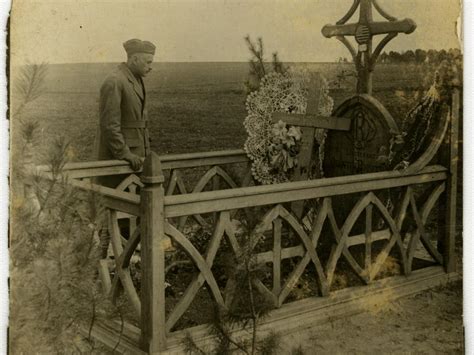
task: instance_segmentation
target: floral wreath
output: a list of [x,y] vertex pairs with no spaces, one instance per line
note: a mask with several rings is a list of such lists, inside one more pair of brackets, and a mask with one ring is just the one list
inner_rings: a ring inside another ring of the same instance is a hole
[[[271,117],[274,112],[280,112],[302,114],[306,112],[308,88],[310,76],[308,72],[300,71],[291,71],[284,74],[273,72],[262,78],[259,90],[253,92],[247,97],[246,106],[248,114],[244,122],[248,137],[244,145],[245,150],[252,163],[251,171],[254,178],[262,184],[268,184],[286,182],[291,178],[294,168],[298,165],[297,156],[301,146],[301,128],[293,126],[289,126],[282,121],[274,124]],[[318,111],[320,115],[329,116],[333,108],[333,100],[328,94],[329,90],[326,80],[323,79]],[[322,163],[324,155],[324,143],[326,136],[326,129],[316,129],[315,138],[319,146],[319,164],[320,176],[322,176]]]

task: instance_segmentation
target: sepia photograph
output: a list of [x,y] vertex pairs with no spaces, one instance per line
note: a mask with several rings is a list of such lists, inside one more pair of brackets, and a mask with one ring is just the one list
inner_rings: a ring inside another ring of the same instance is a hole
[[12,0],[7,39],[9,146],[9,261],[8,352],[12,354],[291,354],[463,354],[465,350],[463,315],[463,3],[455,0]]

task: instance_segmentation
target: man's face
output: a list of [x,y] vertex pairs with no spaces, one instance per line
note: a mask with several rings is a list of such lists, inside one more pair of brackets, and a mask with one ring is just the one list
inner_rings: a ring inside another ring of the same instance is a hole
[[144,77],[152,70],[151,65],[152,65],[154,56],[152,54],[144,53],[139,53],[134,55],[134,66],[135,71],[139,76]]

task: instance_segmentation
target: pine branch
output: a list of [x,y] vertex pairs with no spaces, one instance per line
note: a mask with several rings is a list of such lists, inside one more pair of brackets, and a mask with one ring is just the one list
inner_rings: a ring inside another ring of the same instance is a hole
[[260,354],[263,355],[268,355],[277,354],[280,349],[280,338],[279,334],[273,331],[270,331],[270,332],[263,340],[259,342],[259,346],[258,349]]
[[15,86],[16,93],[20,101],[18,108],[14,112],[14,117],[20,117],[27,105],[34,101],[43,94],[47,72],[47,64],[43,63],[41,64],[33,64],[22,67],[21,72]]
[[266,75],[266,71],[264,61],[263,42],[262,38],[257,38],[257,44],[253,43],[248,34],[245,38],[248,48],[251,53],[252,57],[249,61],[250,69],[249,74],[249,78],[246,83],[249,93],[258,89],[261,79]]
[[[256,342],[257,334],[257,325],[258,315],[256,314],[255,307],[253,291],[252,282],[251,278],[249,276],[248,280],[249,296],[252,315],[253,328],[252,331],[252,345],[251,354],[254,355],[255,353]],[[250,270],[248,264],[247,267],[247,273],[250,274]]]
[[202,355],[206,355],[208,354],[197,345],[189,332],[186,332],[185,338],[183,340],[183,344],[187,353],[197,353]]
[[[265,355],[271,354],[272,349],[276,349],[277,343],[276,336],[265,338],[265,342],[261,346],[258,340],[259,321],[268,313],[271,308],[267,299],[256,294],[254,284],[262,269],[256,262],[255,248],[262,239],[263,235],[259,230],[258,218],[250,218],[242,224],[243,233],[238,235],[242,238],[239,255],[237,256],[238,264],[234,265],[229,277],[235,285],[236,292],[226,300],[232,299],[226,309],[221,309],[219,305],[215,304],[213,320],[208,330],[210,335],[217,339],[217,344],[214,348],[214,353],[222,355],[231,353],[230,348],[238,350],[245,354],[254,355],[263,348]],[[234,339],[230,330],[234,327],[241,327],[245,330],[250,323],[251,339],[241,341]],[[190,336],[184,341],[187,348],[196,350],[194,341]]]
[[233,339],[231,334],[224,327],[221,321],[219,321],[216,325],[216,329],[225,339],[227,341],[236,347],[243,352],[248,355],[250,355],[248,351],[244,346]]
[[272,59],[273,68],[274,72],[282,74],[285,74],[287,71],[288,70],[279,59],[278,57],[278,53],[276,52],[275,51],[272,55]]

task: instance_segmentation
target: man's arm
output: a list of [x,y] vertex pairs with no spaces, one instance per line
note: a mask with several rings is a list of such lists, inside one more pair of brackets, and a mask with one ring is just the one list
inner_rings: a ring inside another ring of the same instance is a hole
[[120,84],[116,78],[110,77],[103,84],[100,91],[100,120],[101,134],[113,156],[117,159],[123,159],[129,161],[135,171],[141,167],[141,159],[136,155],[131,153],[129,148],[126,144],[125,139],[121,130],[121,89]]

